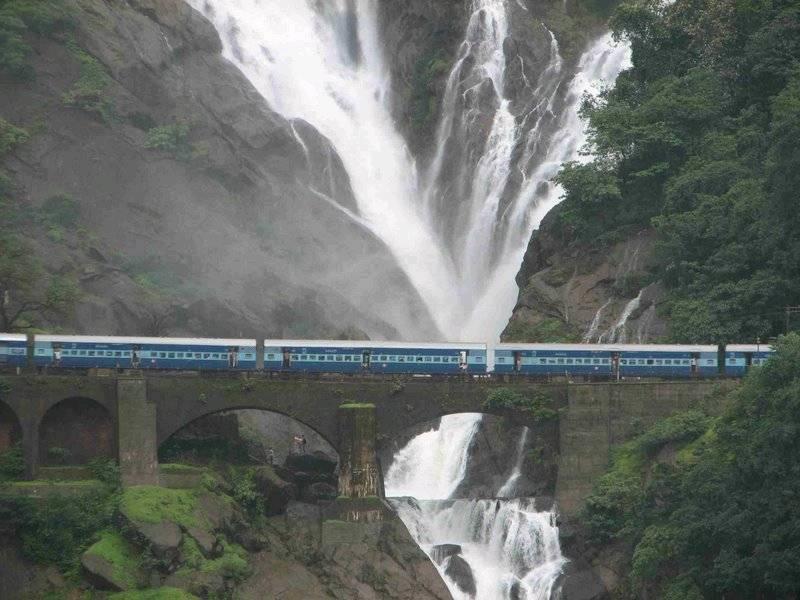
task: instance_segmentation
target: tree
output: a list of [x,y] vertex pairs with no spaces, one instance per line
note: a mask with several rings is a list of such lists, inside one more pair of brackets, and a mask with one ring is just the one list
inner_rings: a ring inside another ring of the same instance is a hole
[[72,281],[63,277],[48,277],[29,246],[15,235],[0,235],[0,330],[8,332],[29,329],[32,325],[32,321],[38,318],[48,318],[66,313],[73,307],[80,295],[77,285]]

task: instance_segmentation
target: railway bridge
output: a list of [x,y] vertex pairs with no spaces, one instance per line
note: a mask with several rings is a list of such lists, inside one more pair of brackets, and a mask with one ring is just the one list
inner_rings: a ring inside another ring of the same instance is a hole
[[[97,453],[119,459],[124,485],[159,484],[158,447],[182,427],[206,415],[238,409],[256,409],[283,414],[314,429],[338,451],[340,458],[340,495],[354,497],[382,495],[381,474],[374,450],[379,441],[402,433],[414,426],[448,414],[473,412],[495,414],[531,428],[559,455],[557,498],[563,512],[577,511],[594,478],[605,470],[611,446],[625,441],[637,428],[700,403],[733,382],[697,381],[673,381],[574,383],[565,382],[545,383],[523,380],[393,377],[281,378],[253,375],[236,377],[101,373],[83,375],[27,374],[0,375],[0,451],[21,442],[28,479],[34,479],[52,446],[66,448],[77,462]],[[509,387],[525,396],[543,396],[558,412],[559,418],[540,422],[530,410],[486,408],[487,396],[495,387]]]

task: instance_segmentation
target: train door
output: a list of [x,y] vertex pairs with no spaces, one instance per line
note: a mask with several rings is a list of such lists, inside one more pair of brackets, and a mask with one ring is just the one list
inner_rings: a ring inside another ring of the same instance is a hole
[[522,368],[522,355],[521,351],[513,351],[514,367],[514,372],[521,372]]
[[691,372],[692,376],[697,376],[699,372],[699,361],[700,357],[699,353],[692,353],[691,364]]
[[238,357],[239,347],[231,347],[229,350],[229,368],[236,368],[238,365]]
[[0,341],[0,365],[5,365],[8,361],[8,352],[10,351],[10,347],[8,343]]
[[459,351],[459,368],[463,371],[467,371],[468,365],[468,351]]
[[621,377],[620,362],[620,352],[613,352],[611,360],[612,370],[612,379],[619,381]]
[[361,365],[363,369],[368,369],[370,368],[371,360],[371,354],[369,350],[366,350],[362,352],[362,360]]
[[287,369],[291,368],[291,354],[289,350],[290,349],[284,348],[283,351],[283,359],[282,357],[283,364],[283,368]]
[[753,362],[753,354],[752,352],[749,352],[745,353],[745,370],[748,371],[751,369]]

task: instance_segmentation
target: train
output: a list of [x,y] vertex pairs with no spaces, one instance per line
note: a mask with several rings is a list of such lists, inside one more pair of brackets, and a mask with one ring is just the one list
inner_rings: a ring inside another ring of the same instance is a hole
[[613,380],[647,378],[675,379],[680,378],[743,377],[752,367],[760,366],[768,360],[774,348],[767,344],[691,345],[640,344],[413,343],[380,341],[303,340],[266,339],[260,344],[254,339],[168,338],[140,337],[0,334],[0,368],[77,369],[134,369],[168,371],[212,371],[311,374],[508,377],[521,376],[547,379],[555,377],[590,380],[601,379]]

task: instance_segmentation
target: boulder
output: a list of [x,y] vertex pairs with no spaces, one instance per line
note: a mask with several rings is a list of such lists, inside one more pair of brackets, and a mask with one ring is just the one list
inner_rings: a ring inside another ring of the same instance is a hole
[[431,553],[433,560],[438,564],[442,564],[446,558],[461,554],[462,550],[461,546],[457,544],[440,544],[434,546]]
[[120,591],[133,588],[116,570],[114,565],[107,558],[86,552],[81,556],[81,564],[87,575],[87,579],[91,582],[93,586],[102,589]]
[[197,544],[204,557],[208,559],[218,557],[221,553],[222,549],[216,537],[204,529],[197,527],[187,527],[185,531],[187,535],[191,537]]
[[254,477],[256,488],[263,498],[266,516],[271,516],[282,514],[290,501],[298,499],[298,488],[294,483],[288,482],[280,478],[271,467],[263,466],[255,470]]
[[445,571],[445,575],[449,578],[467,595],[474,597],[476,593],[476,583],[470,565],[459,555],[454,555],[449,558]]
[[610,598],[608,591],[600,578],[583,558],[568,562],[559,581],[561,589],[561,600],[606,600]]
[[332,501],[336,499],[338,492],[336,487],[328,483],[320,482],[313,483],[305,487],[301,495],[302,501],[309,503],[316,503],[322,501]]
[[128,521],[136,534],[150,549],[154,556],[165,563],[173,563],[178,559],[179,553],[179,547],[181,543],[182,537],[181,531],[177,524],[169,521],[164,521],[160,523],[143,523],[135,521]]
[[207,572],[192,570],[184,572],[180,571],[172,574],[164,580],[164,586],[178,588],[189,592],[203,598],[227,597],[226,592],[226,584],[223,575],[218,572]]
[[288,455],[284,463],[284,467],[292,472],[319,473],[332,475],[336,468],[337,462],[321,452],[317,451],[310,454]]

